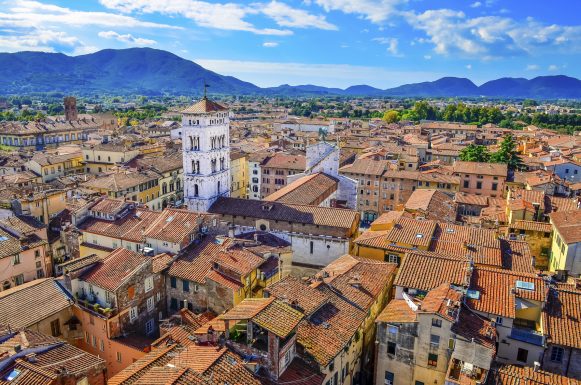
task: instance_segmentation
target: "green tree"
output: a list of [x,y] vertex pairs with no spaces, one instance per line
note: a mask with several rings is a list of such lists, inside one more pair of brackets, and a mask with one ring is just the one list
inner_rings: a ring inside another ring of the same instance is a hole
[[491,156],[486,146],[480,145],[470,144],[470,145],[461,150],[459,156],[460,160],[464,161],[481,162],[488,162]]
[[509,170],[519,170],[524,168],[524,164],[521,158],[520,158],[516,149],[516,143],[513,136],[509,133],[503,140],[500,145],[499,150],[491,155],[490,160],[495,163],[503,163],[507,164]]
[[389,110],[384,113],[382,120],[388,123],[394,123],[399,121],[400,119],[400,115],[398,111],[393,110]]

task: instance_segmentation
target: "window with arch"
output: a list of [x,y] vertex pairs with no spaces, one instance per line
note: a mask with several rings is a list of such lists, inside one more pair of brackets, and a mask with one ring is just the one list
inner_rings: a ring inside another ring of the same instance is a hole
[[221,192],[221,183],[219,180],[217,183],[217,194],[220,194]]
[[217,172],[216,171],[217,162],[216,159],[212,159],[211,164],[211,172],[213,173]]
[[199,196],[199,188],[198,184],[194,184],[194,196],[197,197]]
[[165,181],[162,185],[162,194],[165,194],[163,195],[167,194],[167,184]]
[[176,181],[176,189],[179,191],[181,191],[181,181],[182,180],[178,179]]

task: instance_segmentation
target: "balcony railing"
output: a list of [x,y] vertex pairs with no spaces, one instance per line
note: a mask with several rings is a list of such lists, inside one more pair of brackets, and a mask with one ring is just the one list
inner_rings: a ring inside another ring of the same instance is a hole
[[510,338],[535,345],[542,346],[544,345],[544,338],[543,334],[532,329],[520,328],[513,327],[511,331]]
[[117,309],[113,308],[105,307],[96,301],[92,300],[89,296],[79,296],[76,301],[78,305],[82,308],[87,310],[90,312],[103,317],[110,318],[117,314]]

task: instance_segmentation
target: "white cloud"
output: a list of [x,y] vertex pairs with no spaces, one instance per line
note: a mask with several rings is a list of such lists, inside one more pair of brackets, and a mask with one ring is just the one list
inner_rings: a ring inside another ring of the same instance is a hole
[[445,74],[420,71],[391,71],[383,67],[363,66],[336,64],[317,64],[247,61],[225,60],[196,59],[195,62],[210,70],[223,74],[234,76],[264,87],[277,86],[284,83],[293,84],[314,84],[331,87],[346,87],[356,84],[368,84],[376,87],[385,88],[412,82],[436,80]]
[[477,1],[473,3],[469,6],[472,8],[477,8],[482,6],[482,3],[479,1]]
[[84,27],[92,25],[111,27],[123,27],[127,28],[136,27],[156,28],[181,29],[181,28],[165,24],[142,21],[130,16],[125,15],[121,15],[105,12],[99,12],[77,11],[55,5],[45,4],[36,1],[18,0],[14,0],[9,3],[8,12],[0,12],[0,27],[35,28],[46,28],[49,26],[65,26]]
[[508,17],[492,16],[469,18],[463,12],[447,9],[427,10],[419,15],[412,12],[406,13],[408,21],[412,27],[425,32],[433,46],[435,52],[443,55],[457,53],[471,57],[476,57],[486,60],[502,57],[526,54],[537,54],[544,50],[581,51],[581,26],[571,26],[545,25],[535,20],[530,18],[523,22],[518,22]]
[[79,39],[62,32],[46,29],[36,29],[24,33],[20,33],[0,36],[0,50],[8,52],[29,51],[35,51],[54,52],[53,45],[66,46],[73,50],[78,46],[83,46],[83,43],[79,41]]
[[429,60],[433,59],[432,58],[432,56],[430,55],[424,55],[424,59]]
[[548,66],[548,71],[555,72],[553,71],[557,71],[559,70],[559,66],[558,66],[554,64]]
[[466,69],[471,70],[472,68],[472,64],[468,64],[464,67],[466,67]]
[[[324,16],[313,15],[304,10],[294,8],[274,0],[269,3],[257,3],[248,5],[235,3],[212,3],[204,1],[192,0],[99,0],[102,4],[108,8],[127,13],[158,13],[168,15],[179,15],[191,19],[198,25],[204,27],[224,30],[245,31],[262,35],[275,35],[279,36],[290,35],[294,32],[287,28],[316,28],[330,30],[337,30],[336,26],[326,21]],[[278,26],[284,28],[259,28],[245,19],[252,15],[264,15],[275,21]]]
[[272,1],[264,6],[258,5],[262,13],[274,20],[279,26],[295,28],[314,28],[326,30],[338,30],[338,27],[326,21],[324,16],[310,14],[306,11],[290,7],[286,4],[276,1]]
[[540,69],[540,66],[536,64],[530,64],[526,66],[525,70],[530,71],[536,71]]
[[353,14],[360,15],[374,23],[380,23],[385,21],[397,11],[396,6],[406,2],[406,0],[314,0],[315,3],[324,8],[327,12],[332,11],[340,11],[349,14]]
[[277,42],[264,42],[262,45],[263,47],[272,48],[276,47],[280,44]]
[[378,42],[380,44],[389,46],[387,48],[388,52],[395,56],[399,56],[398,47],[398,39],[396,38],[381,37],[379,38],[375,38],[371,40]]
[[107,39],[113,39],[122,42],[127,43],[132,45],[145,46],[153,45],[157,43],[155,40],[148,39],[136,37],[130,34],[120,34],[114,31],[102,31],[98,33],[98,36]]

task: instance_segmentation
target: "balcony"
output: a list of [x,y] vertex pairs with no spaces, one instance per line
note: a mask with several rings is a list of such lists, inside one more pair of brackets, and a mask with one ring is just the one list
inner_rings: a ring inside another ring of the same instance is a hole
[[100,303],[90,296],[82,295],[78,297],[75,295],[77,305],[83,309],[93,314],[101,317],[110,318],[118,314],[116,308],[103,307]]
[[544,338],[543,334],[533,329],[525,328],[521,328],[513,327],[510,334],[509,338],[531,344],[539,346],[544,346]]

